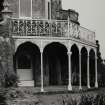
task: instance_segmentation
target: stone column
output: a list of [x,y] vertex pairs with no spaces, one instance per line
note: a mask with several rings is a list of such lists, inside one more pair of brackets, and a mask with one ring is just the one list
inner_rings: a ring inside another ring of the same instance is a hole
[[43,79],[44,79],[43,76],[43,51],[41,49],[41,92],[44,92],[44,87],[43,84],[44,86]]
[[87,87],[90,88],[90,77],[89,64],[89,54],[88,52],[87,61]]
[[79,54],[79,89],[81,90],[82,89],[81,78],[81,51]]
[[68,85],[68,89],[69,91],[72,90],[71,79],[71,55],[72,53],[68,51],[68,67],[69,71],[68,69],[69,73],[69,80],[68,83],[69,81]]
[[98,81],[97,68],[97,55],[95,55],[95,87],[98,88]]

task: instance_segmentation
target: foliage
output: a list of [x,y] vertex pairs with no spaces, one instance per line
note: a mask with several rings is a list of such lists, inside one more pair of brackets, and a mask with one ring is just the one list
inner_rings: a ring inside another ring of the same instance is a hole
[[7,72],[5,74],[5,87],[12,87],[17,86],[18,78],[16,74],[15,73],[11,73]]
[[4,88],[3,90],[1,87],[0,92],[0,105],[7,105],[6,102],[6,95],[5,97],[6,92]]
[[85,94],[81,96],[81,99],[79,105],[93,105],[93,99],[95,99],[91,96],[89,95],[85,95]]
[[105,105],[105,95],[101,94],[102,95],[97,95],[95,99],[94,100],[94,105]]

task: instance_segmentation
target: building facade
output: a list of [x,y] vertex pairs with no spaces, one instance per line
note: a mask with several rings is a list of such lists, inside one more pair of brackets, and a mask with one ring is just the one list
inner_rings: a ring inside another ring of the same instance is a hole
[[40,87],[43,93],[45,87],[54,86],[67,86],[68,90],[72,90],[73,85],[79,86],[79,89],[82,89],[82,86],[86,86],[89,88],[94,87],[98,88],[97,69],[97,47],[95,39],[95,33],[85,28],[80,26],[78,19],[79,14],[75,11],[70,9],[68,10],[62,10],[62,0],[4,0],[3,4],[4,8],[2,12],[3,19],[0,24],[1,30],[0,29],[1,36],[0,38],[1,42],[6,42],[9,49],[10,50],[6,50],[2,48],[3,45],[1,44],[1,50],[5,52],[5,55],[1,54],[1,60],[6,67],[7,67],[9,72],[15,72],[18,76],[20,81],[19,86],[29,86]]

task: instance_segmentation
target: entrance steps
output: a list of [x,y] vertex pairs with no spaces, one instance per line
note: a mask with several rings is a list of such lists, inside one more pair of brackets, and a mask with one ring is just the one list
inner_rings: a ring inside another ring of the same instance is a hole
[[19,87],[26,87],[24,86],[30,87],[34,87],[34,81],[20,81],[18,84]]

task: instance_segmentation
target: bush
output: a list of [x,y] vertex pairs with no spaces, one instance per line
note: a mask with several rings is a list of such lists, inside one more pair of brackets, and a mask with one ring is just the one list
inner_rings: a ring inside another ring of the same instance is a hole
[[102,95],[97,95],[95,99],[94,100],[94,105],[105,105],[105,95],[101,94]]
[[6,102],[6,95],[5,97],[6,91],[2,89],[0,89],[0,105],[7,105]]
[[5,87],[14,87],[15,86],[16,87],[17,86],[18,78],[16,74],[14,73],[7,73],[9,72],[5,73]]
[[93,105],[93,100],[94,98],[92,96],[88,95],[82,95],[80,101],[79,105]]

